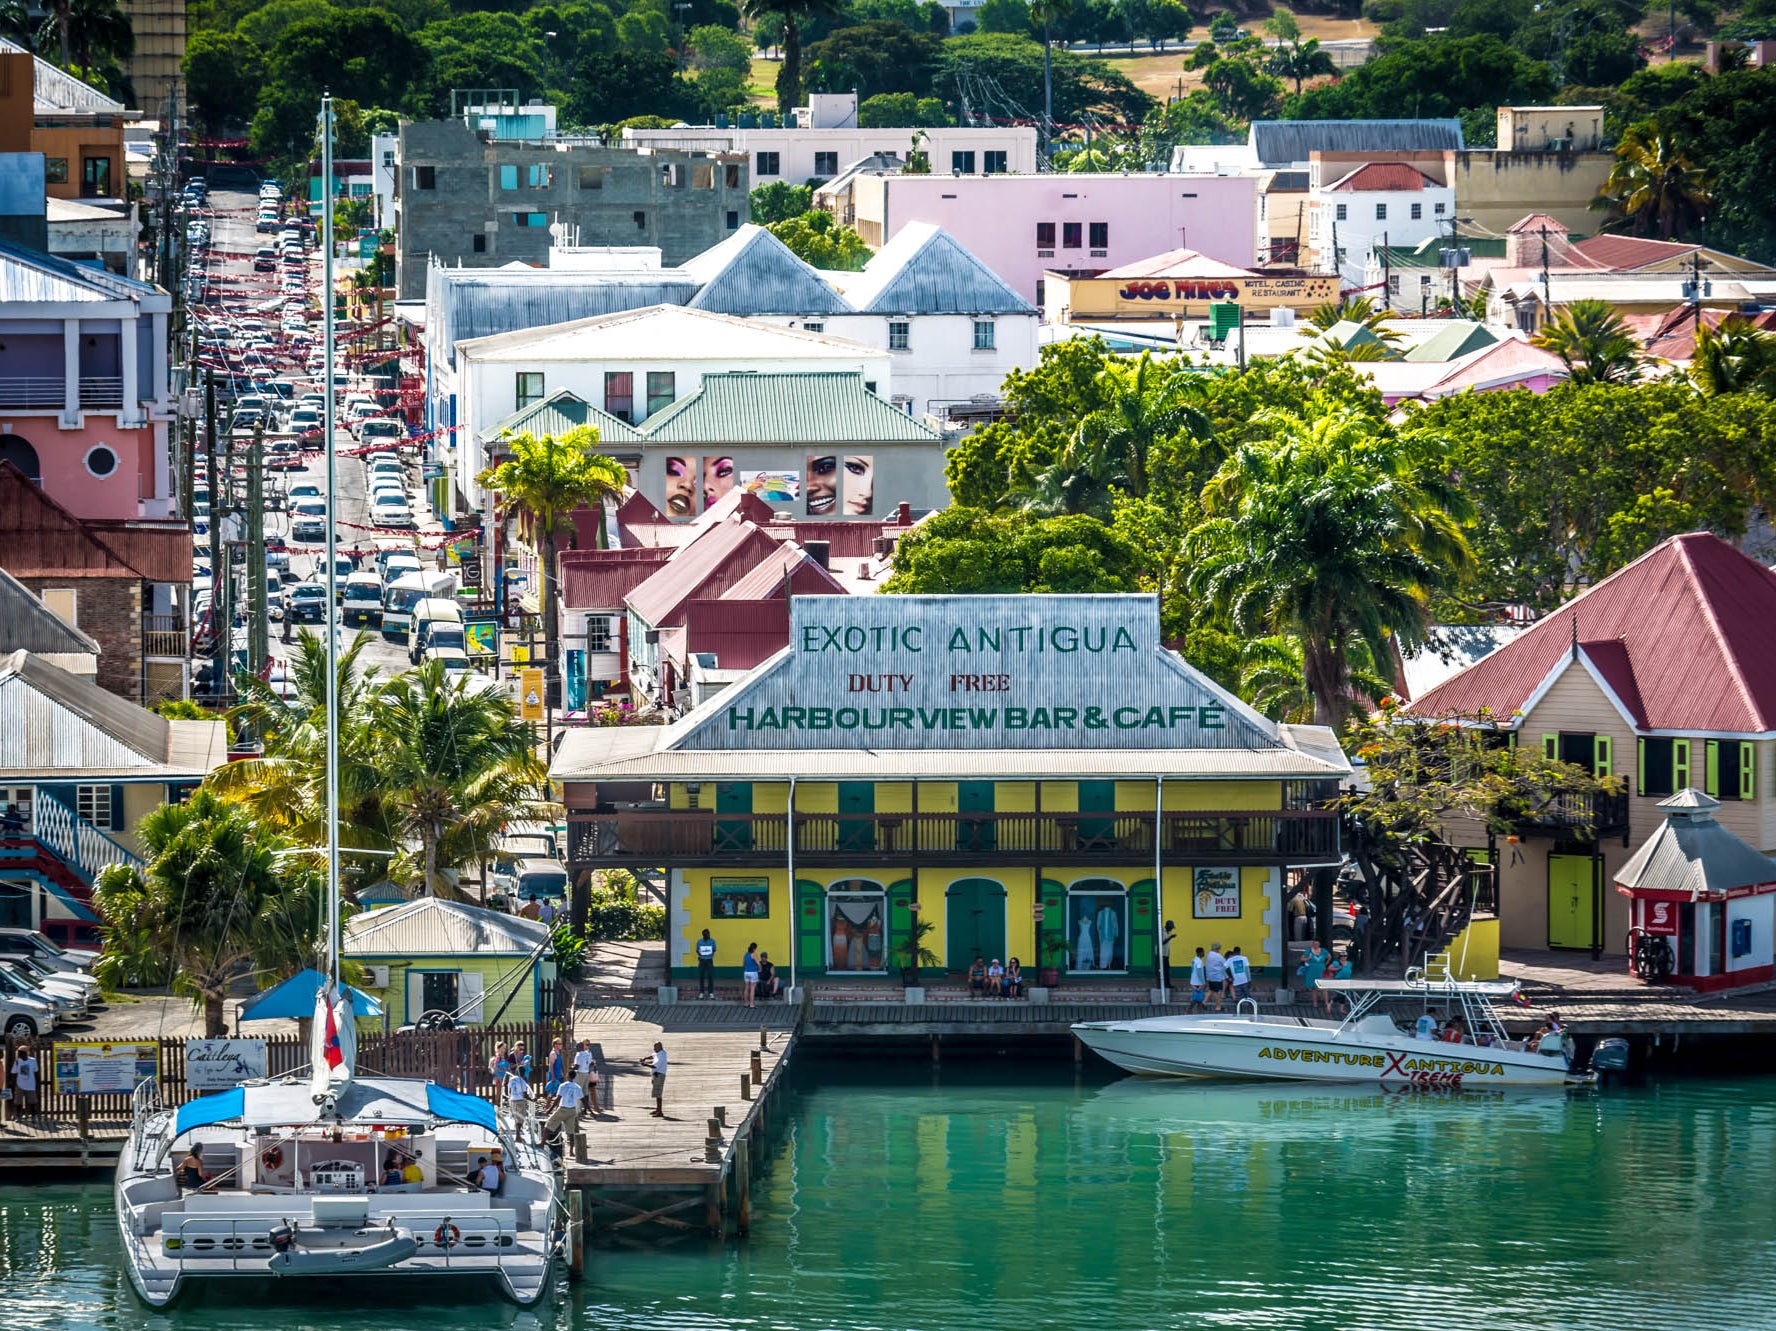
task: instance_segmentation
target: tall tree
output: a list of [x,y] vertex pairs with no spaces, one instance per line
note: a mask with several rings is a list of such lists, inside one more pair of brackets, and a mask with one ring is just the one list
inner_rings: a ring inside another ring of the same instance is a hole
[[[108,68],[113,62],[122,63],[134,53],[135,40],[131,21],[115,0],[65,0],[66,38],[77,67],[89,78],[95,69]],[[64,64],[70,53],[64,50]],[[58,22],[62,11],[58,5]]]
[[1706,218],[1711,204],[1712,177],[1700,170],[1672,136],[1646,121],[1629,129],[1618,144],[1610,175],[1591,207],[1611,212],[1605,229],[1628,230],[1640,235],[1654,234],[1665,241],[1690,232]]
[[1064,20],[1072,12],[1073,0],[1033,0],[1029,10],[1032,23],[1040,27],[1043,58],[1043,115],[1039,152],[1044,159],[1049,155],[1052,140],[1054,123],[1053,116],[1052,25]]
[[1235,449],[1203,493],[1208,516],[1186,539],[1188,591],[1206,601],[1237,633],[1293,636],[1301,641],[1305,681],[1319,724],[1338,725],[1352,709],[1353,642],[1362,642],[1372,662],[1391,662],[1394,640],[1409,651],[1422,641],[1431,595],[1454,586],[1472,569],[1473,557],[1462,528],[1472,511],[1448,478],[1443,441],[1423,434],[1395,432],[1358,412],[1344,408],[1312,419],[1274,412],[1262,418],[1272,437]]
[[1610,303],[1599,298],[1574,301],[1560,310],[1534,337],[1531,344],[1557,354],[1566,365],[1575,383],[1630,383],[1639,377],[1642,362],[1638,345],[1620,315]]
[[1336,68],[1329,54],[1322,49],[1319,38],[1303,38],[1299,23],[1289,10],[1276,10],[1264,27],[1277,42],[1266,64],[1270,73],[1293,82],[1296,95],[1301,94],[1304,81],[1311,78],[1335,74]]
[[782,43],[782,60],[776,83],[779,112],[788,117],[802,99],[801,41],[802,29],[812,20],[834,16],[841,11],[841,0],[740,0],[740,11],[743,17],[755,23],[769,15],[781,21]]
[[516,511],[538,545],[543,567],[542,615],[544,620],[546,668],[559,672],[557,605],[558,570],[557,553],[559,536],[566,531],[573,545],[572,513],[585,506],[598,511],[601,544],[604,531],[603,500],[620,494],[628,479],[622,464],[594,450],[599,438],[596,428],[582,425],[559,436],[522,434],[503,436],[509,460],[481,473],[477,483],[501,496],[508,511]]
[[1691,378],[1702,392],[1711,396],[1743,392],[1757,393],[1767,397],[1776,397],[1776,333],[1756,327],[1744,317],[1727,317],[1715,328],[1704,326],[1697,333],[1695,353],[1690,369]]

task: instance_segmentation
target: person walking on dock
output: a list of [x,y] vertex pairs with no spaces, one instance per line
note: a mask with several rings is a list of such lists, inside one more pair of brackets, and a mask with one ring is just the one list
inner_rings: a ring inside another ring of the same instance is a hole
[[1240,947],[1235,946],[1226,959],[1227,968],[1233,996],[1236,1005],[1249,997],[1251,975],[1249,961],[1243,955]]
[[759,975],[758,944],[754,942],[749,944],[743,960],[742,979],[743,999],[746,1007],[750,1009],[756,1007],[756,994]]
[[522,1123],[528,1115],[531,1092],[530,1084],[519,1067],[514,1067],[508,1076],[506,1082],[506,1093],[509,1112],[514,1123]]
[[1227,979],[1227,971],[1225,958],[1221,952],[1219,942],[1210,945],[1205,962],[1205,973],[1208,990],[1213,999],[1217,1013],[1223,1009]]
[[713,961],[718,947],[706,927],[695,945],[698,968],[698,999],[714,999],[714,980]]
[[651,1090],[656,1106],[650,1115],[656,1117],[665,1117],[663,1110],[663,1096],[668,1066],[668,1055],[661,1041],[655,1040],[652,1055],[643,1056],[641,1062],[652,1065]]
[[39,1064],[28,1042],[19,1046],[11,1071],[14,1094],[18,1103],[18,1113],[21,1117],[40,1113],[40,1104],[38,1088]]
[[543,1124],[543,1137],[546,1142],[558,1132],[563,1132],[567,1138],[571,1138],[579,1131],[581,1110],[585,1099],[585,1092],[577,1081],[571,1079],[561,1082],[556,1093],[555,1107]]
[[1206,965],[1203,948],[1199,946],[1195,950],[1190,973],[1190,1012],[1203,1012],[1206,989]]
[[1170,961],[1172,944],[1176,936],[1175,923],[1167,919],[1161,941],[1161,987],[1169,990],[1171,986]]

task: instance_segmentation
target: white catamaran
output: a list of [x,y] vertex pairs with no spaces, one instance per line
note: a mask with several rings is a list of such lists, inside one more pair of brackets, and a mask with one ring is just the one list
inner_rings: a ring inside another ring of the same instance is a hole
[[[250,1082],[167,1109],[152,1081],[137,1087],[131,1132],[118,1163],[114,1200],[131,1283],[148,1304],[164,1307],[193,1282],[318,1277],[329,1285],[363,1274],[378,1280],[465,1277],[489,1283],[518,1304],[535,1304],[549,1288],[566,1231],[555,1163],[528,1120],[516,1122],[490,1102],[422,1079],[354,1074],[357,994],[339,981],[338,713],[333,301],[324,296],[325,328],[328,613],[324,627],[327,655],[327,974],[309,973],[315,984],[310,1076]],[[322,103],[323,179],[331,179],[331,98]],[[326,293],[333,292],[332,209],[325,208]],[[500,1176],[482,1175],[478,1165],[504,1157]]]
[[[1336,1081],[1469,1088],[1562,1084],[1572,1076],[1572,1040],[1558,1032],[1533,1043],[1509,1038],[1494,1004],[1517,993],[1514,982],[1474,982],[1414,972],[1402,980],[1320,980],[1319,987],[1345,996],[1351,1008],[1342,1020],[1262,1014],[1250,999],[1228,1014],[1195,1014],[1074,1024],[1071,1031],[1089,1048],[1128,1072],[1151,1076]],[[1402,1001],[1418,1005],[1422,1014],[1458,1019],[1459,1041],[1436,1038],[1443,1022],[1417,1023],[1405,1030],[1381,1006]]]

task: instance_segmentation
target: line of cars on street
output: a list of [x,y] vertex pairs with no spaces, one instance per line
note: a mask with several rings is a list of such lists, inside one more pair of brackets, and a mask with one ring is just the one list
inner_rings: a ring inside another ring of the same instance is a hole
[[101,988],[89,972],[99,953],[62,947],[38,931],[15,927],[0,928],[0,1032],[13,1037],[44,1035],[59,1026],[84,1019],[101,1001]]

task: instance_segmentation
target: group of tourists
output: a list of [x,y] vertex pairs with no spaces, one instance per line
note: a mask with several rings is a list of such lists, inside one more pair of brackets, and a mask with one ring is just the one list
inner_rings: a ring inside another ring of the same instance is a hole
[[557,1036],[552,1042],[541,1087],[534,1084],[534,1063],[521,1041],[508,1047],[504,1041],[497,1043],[488,1064],[489,1075],[515,1124],[527,1120],[533,1107],[549,1110],[541,1126],[545,1140],[563,1132],[570,1137],[578,1130],[581,1115],[589,1101],[592,1114],[602,1114],[594,1058],[589,1041],[580,1040],[570,1056],[565,1050],[563,1038]]
[[[1218,941],[1207,948],[1197,947],[1192,958],[1189,982],[1191,1013],[1204,1012],[1211,1001],[1216,1012],[1222,1011],[1225,1002],[1239,1003],[1249,998],[1252,974],[1249,960],[1237,945],[1224,954]],[[1169,920],[1166,925],[1168,946],[1174,927]]]
[[[742,978],[741,1001],[748,1008],[756,1007],[757,1000],[779,998],[784,994],[782,980],[768,953],[760,950],[758,942],[749,943],[742,961]],[[695,944],[698,967],[698,1000],[712,1000],[716,997],[714,965],[717,946],[709,931],[706,927]]]
[[974,997],[1020,998],[1024,996],[1025,983],[1019,958],[1012,956],[1007,965],[1002,965],[996,956],[989,964],[978,953],[968,972],[969,992]]

